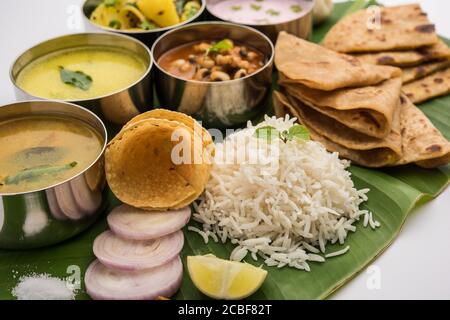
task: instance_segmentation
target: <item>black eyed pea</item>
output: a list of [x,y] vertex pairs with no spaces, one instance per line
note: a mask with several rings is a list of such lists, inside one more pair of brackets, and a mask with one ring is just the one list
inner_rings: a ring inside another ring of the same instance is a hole
[[186,63],[186,60],[182,59],[178,59],[174,61],[173,60],[172,65],[175,67],[179,69],[180,69],[182,65]]
[[230,80],[230,76],[226,73],[221,71],[215,71],[211,73],[211,80],[214,81],[225,81]]
[[224,55],[218,54],[215,59],[217,64],[220,65],[225,65],[232,64],[233,62],[233,57],[229,55]]
[[202,68],[198,70],[194,76],[194,79],[199,81],[203,80],[210,75],[211,75],[211,71],[209,69],[205,68]]
[[244,69],[239,69],[234,75],[233,79],[237,79],[242,78],[246,76],[247,76],[247,71]]
[[202,68],[206,68],[211,69],[215,64],[214,60],[208,57],[203,56],[198,58],[197,62]]

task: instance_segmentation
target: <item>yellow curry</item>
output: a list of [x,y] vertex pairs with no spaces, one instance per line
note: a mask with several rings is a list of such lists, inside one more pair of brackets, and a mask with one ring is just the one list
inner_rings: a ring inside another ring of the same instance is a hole
[[27,65],[18,75],[17,84],[23,90],[35,96],[42,98],[73,101],[93,98],[113,93],[131,85],[142,77],[146,70],[147,66],[138,56],[131,52],[114,48],[98,46],[91,46],[72,49],[61,50],[39,58]]
[[25,192],[44,188],[71,178],[91,165],[100,154],[103,146],[103,139],[90,126],[79,120],[48,116],[35,116],[0,122],[0,180],[0,193],[12,193]]

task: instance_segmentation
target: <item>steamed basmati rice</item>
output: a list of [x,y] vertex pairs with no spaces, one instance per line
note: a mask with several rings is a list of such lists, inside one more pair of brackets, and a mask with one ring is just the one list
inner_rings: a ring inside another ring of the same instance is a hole
[[254,132],[258,127],[269,126],[277,128],[280,132],[288,129],[295,123],[295,118],[270,118],[266,116],[265,121],[253,127],[250,122],[246,128],[227,137],[224,142],[216,145],[216,154],[211,178],[204,193],[195,205],[194,219],[202,224],[202,230],[189,226],[190,231],[198,232],[207,242],[210,236],[214,241],[226,242],[229,238],[233,244],[237,244],[230,257],[231,260],[240,261],[250,253],[252,258],[262,257],[267,265],[281,267],[288,266],[309,271],[309,261],[324,262],[326,257],[331,257],[346,253],[350,247],[330,253],[326,252],[326,244],[343,244],[349,232],[355,232],[356,228],[353,224],[363,216],[365,225],[375,228],[381,225],[374,220],[371,212],[359,209],[359,205],[366,200],[368,189],[356,190],[349,173],[346,169],[350,163],[345,160],[340,160],[337,153],[330,153],[319,143],[313,141],[295,140],[284,142],[279,139],[268,141],[255,137]]

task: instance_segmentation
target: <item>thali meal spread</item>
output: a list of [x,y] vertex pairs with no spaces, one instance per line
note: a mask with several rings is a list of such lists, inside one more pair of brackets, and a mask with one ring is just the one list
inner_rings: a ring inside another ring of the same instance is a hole
[[[108,230],[98,235],[92,246],[96,258],[87,269],[84,279],[87,293],[94,299],[165,299],[175,294],[183,278],[183,266],[180,255],[184,242],[183,229],[192,217],[196,223],[185,228],[200,235],[206,244],[211,240],[224,244],[229,241],[235,246],[227,261],[210,254],[187,257],[188,273],[194,285],[207,296],[218,299],[243,299],[256,292],[266,279],[268,271],[240,261],[249,257],[262,260],[266,266],[311,271],[315,264],[351,251],[347,236],[361,226],[376,229],[382,226],[370,211],[360,206],[368,200],[369,189],[357,187],[351,178],[350,163],[373,168],[413,164],[426,168],[435,168],[450,163],[450,143],[414,103],[450,92],[450,49],[437,37],[434,28],[418,5],[380,8],[382,28],[368,29],[368,11],[361,10],[345,17],[331,29],[321,47],[281,31],[276,44],[275,61],[279,74],[279,91],[273,92],[275,115],[254,125],[249,121],[247,127],[231,134],[215,144],[209,132],[187,114],[161,109],[157,109],[138,115],[129,121],[109,143],[105,152],[105,172],[110,189],[122,203],[107,216]],[[104,142],[93,129],[78,120],[45,115],[0,122],[0,194],[16,193],[44,188],[72,177],[86,168],[99,156]],[[131,53],[99,46],[56,52],[38,59],[24,68],[16,81],[20,88],[39,97],[72,100],[97,97],[128,86],[141,77],[147,66]],[[182,79],[207,82],[236,80],[258,72],[266,62],[266,57],[250,44],[215,38],[182,44],[164,53],[157,62],[166,72]],[[142,31],[172,26],[196,16],[201,7],[201,1],[163,0],[103,0],[89,18],[95,23],[118,30]],[[281,23],[299,17],[314,1],[226,0],[211,5],[211,12],[222,19],[254,25]]]
[[0,178],[0,193],[14,193],[25,192],[44,188],[66,180],[81,172],[94,162],[101,153],[103,142],[100,136],[86,124],[78,120],[49,116],[32,116],[25,118],[21,118],[0,123],[0,165],[1,169]]
[[158,61],[161,68],[173,75],[188,80],[219,82],[237,79],[245,77],[254,73],[264,66],[265,62],[265,58],[263,54],[247,45],[236,43],[229,39],[224,39],[217,41],[204,41],[185,44],[170,50],[162,55]]
[[198,14],[201,8],[201,4],[200,0],[105,0],[91,13],[90,20],[94,23],[112,29],[130,31],[145,31],[158,29],[176,25],[192,18]]
[[310,12],[315,2],[308,0],[267,0],[263,1],[247,0],[225,0],[223,1],[216,1],[208,4],[208,10],[217,17],[223,20],[250,25],[259,25],[278,24],[294,20],[299,18],[308,12]]
[[110,47],[94,46],[88,46],[58,51],[39,58],[23,68],[17,79],[17,85],[28,93],[41,98],[64,100],[77,100],[94,98],[112,93],[128,87],[142,77],[147,68],[144,62],[136,55],[128,51]]

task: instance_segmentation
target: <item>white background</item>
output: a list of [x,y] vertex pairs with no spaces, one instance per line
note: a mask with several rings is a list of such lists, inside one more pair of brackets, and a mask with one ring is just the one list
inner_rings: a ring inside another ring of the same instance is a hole
[[[450,188],[435,200],[413,211],[409,217],[400,235],[391,247],[374,262],[375,269],[364,270],[364,271],[338,291],[332,298],[337,299],[450,299]],[[12,1],[3,1],[0,13],[0,39],[1,47],[0,74],[0,105],[16,101],[9,77],[9,68],[14,59],[24,50],[46,39],[64,34],[84,31],[81,19],[75,14],[82,1],[78,0],[16,0]],[[442,35],[450,38],[450,0],[414,0],[420,2],[432,21],[436,24],[438,32]],[[371,278],[370,270],[379,273],[381,288],[377,289],[369,285]],[[385,0],[380,2],[388,5],[415,1]]]

